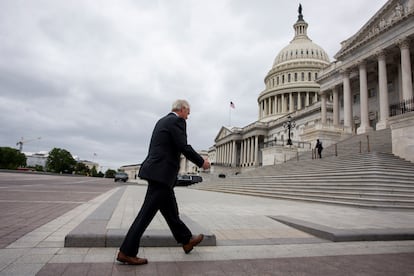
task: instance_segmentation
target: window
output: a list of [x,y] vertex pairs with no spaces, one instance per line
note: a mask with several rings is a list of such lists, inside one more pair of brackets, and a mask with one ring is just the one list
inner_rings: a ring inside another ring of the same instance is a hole
[[301,81],[304,81],[304,72],[302,72],[301,75]]
[[387,86],[388,88],[388,93],[393,93],[394,91],[394,86],[392,82],[388,82]]
[[298,77],[296,72],[294,75],[294,81],[297,82],[297,77]]
[[358,94],[354,94],[353,97],[353,103],[355,104],[360,102],[360,95]]
[[371,98],[376,97],[376,92],[375,88],[371,88],[369,89],[368,90],[368,97]]
[[288,82],[291,82],[291,74],[289,72],[288,77]]
[[282,84],[284,84],[285,80],[285,76],[283,74],[282,76]]
[[311,81],[311,73],[309,71],[308,76],[308,81]]

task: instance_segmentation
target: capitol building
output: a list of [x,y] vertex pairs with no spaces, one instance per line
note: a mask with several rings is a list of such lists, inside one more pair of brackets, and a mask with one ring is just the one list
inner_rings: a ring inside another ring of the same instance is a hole
[[[222,169],[240,171],[285,162],[304,152],[311,154],[317,139],[321,140],[326,147],[355,135],[390,128],[390,119],[393,114],[392,106],[407,103],[413,103],[413,67],[412,63],[414,51],[414,0],[389,0],[379,11],[362,26],[358,32],[341,43],[341,48],[332,62],[322,47],[311,40],[307,33],[308,25],[299,5],[297,21],[293,24],[294,33],[293,38],[287,46],[280,50],[273,62],[273,66],[264,77],[264,89],[258,92],[257,103],[258,119],[245,127],[221,127],[208,153],[210,160]],[[414,137],[411,137],[409,152],[414,155]],[[414,133],[414,125],[405,130]]]

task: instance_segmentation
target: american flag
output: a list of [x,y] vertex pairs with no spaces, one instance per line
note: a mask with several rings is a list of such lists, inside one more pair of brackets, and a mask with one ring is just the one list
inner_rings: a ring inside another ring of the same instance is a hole
[[230,103],[230,107],[234,109],[235,107],[234,103],[231,101]]

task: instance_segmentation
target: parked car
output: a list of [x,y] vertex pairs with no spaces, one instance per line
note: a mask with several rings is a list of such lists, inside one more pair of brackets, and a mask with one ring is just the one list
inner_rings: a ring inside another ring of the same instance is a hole
[[120,181],[126,182],[128,179],[128,174],[123,172],[117,172],[114,177],[114,180],[115,182]]
[[202,177],[197,175],[178,175],[177,178],[176,186],[188,186],[193,184],[198,183],[203,181]]

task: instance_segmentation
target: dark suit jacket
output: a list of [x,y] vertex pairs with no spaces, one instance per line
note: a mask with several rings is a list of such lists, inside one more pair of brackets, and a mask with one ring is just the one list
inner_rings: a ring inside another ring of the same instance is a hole
[[201,168],[205,160],[189,145],[187,144],[186,121],[173,113],[170,113],[159,120],[156,124],[152,134],[148,155],[142,164],[139,173],[139,177],[146,180],[159,182],[171,187],[175,185],[180,163],[180,155],[182,154],[188,159]]

